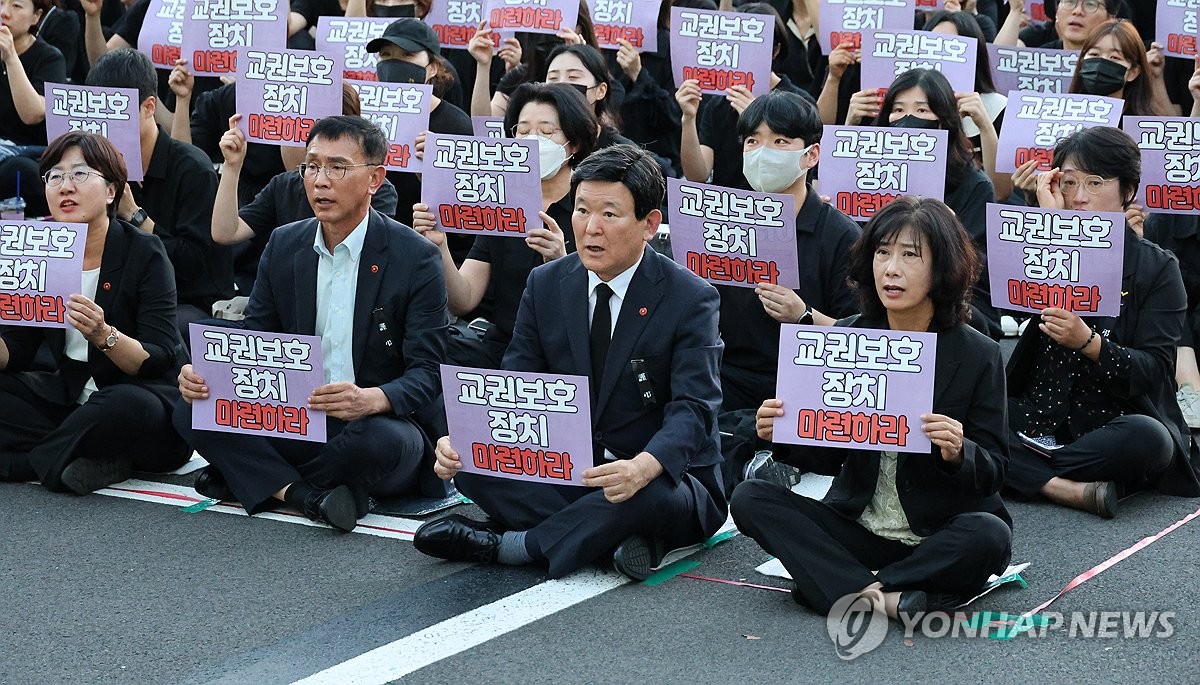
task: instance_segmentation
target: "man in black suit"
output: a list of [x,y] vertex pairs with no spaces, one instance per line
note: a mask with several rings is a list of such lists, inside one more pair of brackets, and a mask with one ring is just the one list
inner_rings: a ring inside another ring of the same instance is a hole
[[444,356],[448,327],[445,287],[438,250],[412,230],[370,209],[371,198],[384,181],[383,161],[387,144],[381,130],[361,117],[337,116],[320,120],[310,132],[302,175],[315,218],[284,225],[271,234],[247,308],[246,329],[321,336],[326,385],[318,387],[309,399],[309,408],[327,412],[329,441],[324,444],[191,429],[191,400],[207,397],[208,387],[188,364],[178,377],[183,401],[176,406],[175,425],[188,442],[213,464],[197,480],[197,490],[208,497],[236,497],[252,515],[281,500],[336,528],[349,531],[368,510],[368,496],[390,496],[413,490],[429,469],[433,449],[412,415],[438,396],[438,366]]
[[645,579],[667,549],[703,541],[726,520],[716,416],[721,400],[718,365],[723,347],[717,329],[718,296],[714,288],[645,245],[659,227],[665,184],[653,155],[631,145],[618,145],[596,152],[576,168],[571,182],[575,199],[572,226],[579,251],[535,269],[529,277],[503,367],[510,370],[587,375],[592,389],[594,465],[584,473],[584,487],[556,486],[465,473],[448,436],[438,441],[436,471],[443,480],[454,477],[458,488],[493,518],[488,524],[454,515],[423,525],[413,539],[418,550],[439,558],[518,564],[546,561],[550,577],[559,577],[612,551],[615,568],[634,579]]

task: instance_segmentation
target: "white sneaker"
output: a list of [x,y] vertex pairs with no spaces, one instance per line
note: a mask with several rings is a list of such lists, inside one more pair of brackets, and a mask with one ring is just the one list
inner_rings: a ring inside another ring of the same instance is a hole
[[1200,392],[1188,384],[1179,388],[1176,397],[1184,419],[1189,428],[1196,429],[1200,429]]

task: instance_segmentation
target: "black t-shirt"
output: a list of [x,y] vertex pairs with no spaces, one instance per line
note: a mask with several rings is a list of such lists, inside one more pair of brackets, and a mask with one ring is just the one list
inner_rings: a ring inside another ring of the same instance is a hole
[[[20,145],[44,145],[48,142],[44,121],[29,126],[22,122],[16,108],[8,80],[8,69],[4,63],[0,61],[0,74],[3,85],[0,90],[0,139],[6,139]],[[19,56],[19,60],[30,82],[39,94],[44,94],[44,83],[49,82],[63,83],[66,78],[64,58],[58,50],[40,38],[36,38],[29,48]]]
[[80,18],[73,12],[52,5],[44,14],[38,29],[38,36],[58,49],[62,54],[65,61],[65,73],[72,78],[77,72],[77,64],[82,44],[82,27]]
[[[114,25],[113,32],[134,48],[139,47],[139,38],[148,9],[150,0],[137,0]],[[156,66],[158,99],[169,109],[174,111],[176,98],[168,83],[171,70]],[[193,108],[201,94],[219,87],[223,85],[217,76],[197,76],[194,80],[191,104]]]
[[[698,135],[700,144],[713,149],[712,184],[733,188],[751,189],[742,172],[742,146],[738,139],[737,130],[738,113],[723,95],[708,96],[702,103],[698,115]],[[773,90],[792,92],[812,101],[811,95],[793,85],[788,76],[781,76],[781,80]]]
[[[253,241],[265,246],[271,232],[277,227],[315,216],[307,197],[302,178],[298,170],[290,170],[273,177],[255,197],[253,201],[241,207],[238,212],[239,218],[247,224],[255,234]],[[372,198],[372,208],[390,218],[396,212],[397,193],[395,188],[387,179]]]
[[329,16],[340,17],[345,15],[345,11],[341,6],[338,0],[293,0],[289,11],[299,14],[305,18],[308,27],[317,26],[320,16]]
[[670,61],[669,32],[659,29],[658,34],[658,51],[641,53],[642,69],[636,82],[629,79],[616,61],[616,51],[605,50],[609,71],[622,86],[625,92],[620,109],[620,133],[669,162],[669,176],[677,176],[682,168],[680,157],[680,110],[676,100]]
[[[229,128],[228,121],[236,112],[236,83],[225,85],[197,96],[190,119],[192,144],[204,151],[214,163],[221,163],[224,159],[219,147],[220,140]],[[244,204],[253,199],[272,178],[284,171],[283,165],[278,146],[254,142],[248,142],[246,150],[246,155],[240,175],[238,192],[239,204]]]
[[[487,263],[492,267],[487,292],[493,303],[490,319],[495,326],[487,332],[486,339],[507,344],[511,338],[518,309],[529,274],[535,268],[544,263],[543,257],[536,251],[528,247],[523,238],[486,236],[477,237],[467,258]],[[569,193],[565,198],[550,206],[548,213],[558,224],[563,233],[567,254],[575,252],[576,247],[570,221],[573,209],[573,199]]]

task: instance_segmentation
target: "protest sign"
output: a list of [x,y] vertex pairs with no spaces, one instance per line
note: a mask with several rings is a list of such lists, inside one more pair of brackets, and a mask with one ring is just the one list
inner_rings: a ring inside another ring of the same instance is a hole
[[739,190],[668,178],[668,205],[670,210],[672,251],[675,261],[711,283],[752,288],[759,283],[772,283],[795,289],[800,285],[796,237],[794,197],[789,194],[771,194]]
[[220,76],[234,73],[236,69],[236,57],[238,48],[256,47],[266,49],[282,49],[286,47],[288,2],[279,0],[187,0],[182,35],[182,57],[189,62],[189,70],[194,76],[209,75]]
[[132,88],[91,87],[67,84],[45,83],[44,88],[46,104],[46,138],[51,141],[65,133],[76,130],[98,134],[108,139],[123,156],[129,181],[143,181],[140,136],[140,103],[137,90]]
[[516,372],[441,365],[441,378],[451,443],[458,452],[464,472],[559,485],[582,485],[583,472],[592,466],[593,452],[588,377],[581,376]]
[[868,220],[880,209],[902,195],[917,195],[943,200],[948,150],[948,132],[944,130],[869,127],[825,126],[820,147],[825,151],[821,165],[821,192],[830,195],[839,210],[856,220]]
[[987,44],[996,92],[1023,91],[1041,93],[1067,93],[1080,55],[1077,51],[1007,46]]
[[419,172],[422,167],[421,161],[414,154],[415,138],[422,132],[428,131],[432,93],[432,86],[425,84],[409,84],[357,81],[349,81],[359,94],[362,116],[376,124],[390,142],[384,164],[388,170],[396,171]]
[[437,218],[437,229],[448,232],[516,237],[524,237],[531,222],[540,227],[538,213],[541,209],[541,185],[537,142],[529,139],[495,139],[448,135],[431,134],[427,137],[424,152],[425,160],[422,187],[422,201]]
[[1048,15],[1045,8],[1045,0],[1025,0],[1025,7],[1026,13],[1033,21],[1042,22],[1046,22],[1053,18]]
[[914,0],[823,0],[820,4],[818,39],[823,53],[828,54],[839,45],[845,42],[852,43],[856,50],[862,46],[863,36],[879,30],[911,30],[914,24],[915,8]]
[[1050,307],[1063,308],[1083,316],[1116,316],[1120,314],[1125,232],[1125,216],[1119,212],[1088,212],[1015,207],[989,203],[987,209],[987,252],[992,304],[998,308],[1037,312]]
[[376,70],[378,59],[378,53],[368,53],[365,46],[371,41],[382,36],[387,26],[396,20],[389,18],[347,17],[335,17],[323,16],[318,19],[318,24],[315,36],[316,50],[330,54],[342,56],[343,78],[367,81],[378,81]]
[[137,39],[137,49],[147,55],[156,68],[172,70],[181,55],[185,9],[188,0],[150,0]]
[[1054,147],[1058,141],[1080,129],[1098,126],[1118,126],[1124,104],[1122,99],[1082,94],[1053,94],[1012,91],[1008,93],[1008,102],[998,144],[997,172],[1013,172],[1020,165],[1031,159],[1039,160],[1038,169],[1045,170],[1050,168]]
[[658,48],[658,18],[660,3],[654,0],[589,0],[589,8],[600,48],[619,49],[621,39],[628,41],[638,52],[656,52]]
[[920,416],[932,410],[937,335],[931,333],[785,324],[781,326],[776,397],[782,399],[784,416],[775,418],[773,440],[778,443],[905,452],[929,452],[932,444],[921,428]]
[[1138,145],[1141,152],[1142,172],[1138,201],[1147,211],[1183,214],[1200,214],[1200,120],[1184,117],[1124,117],[1123,128]]
[[236,89],[236,111],[244,115],[239,125],[248,141],[289,146],[305,146],[310,128],[318,119],[342,114],[342,80],[339,56],[307,51],[245,49],[238,53],[238,85]]
[[671,42],[672,68],[676,86],[681,86],[685,80],[693,79],[698,81],[702,92],[712,94],[725,94],[726,90],[734,86],[744,86],[757,96],[769,92],[774,30],[770,16],[763,15],[671,7]]
[[577,27],[579,4],[578,0],[485,0],[485,17],[493,30],[503,32],[507,35],[513,32],[544,33],[556,35],[565,28],[575,31]]
[[82,263],[87,231],[87,224],[73,223],[5,220],[0,222],[0,325],[71,328],[66,316],[66,305],[71,294],[81,292]]
[[1197,15],[1200,10],[1200,0],[1158,0],[1156,15],[1156,40],[1163,48],[1163,53],[1170,57],[1193,58],[1197,53]]
[[[484,16],[484,0],[448,0],[444,2],[433,2],[424,20],[438,36],[441,48],[467,49],[471,39],[475,34]],[[493,34],[493,41],[499,45],[498,34]]]
[[321,337],[276,333],[190,324],[189,329],[194,371],[204,379],[209,391],[208,399],[193,401],[192,428],[198,429],[318,442],[326,442],[326,413],[308,409],[307,402],[314,389],[324,384]]
[[972,92],[976,91],[975,76],[978,50],[976,38],[919,31],[876,31],[863,36],[861,83],[863,89],[886,88],[901,74],[915,68],[932,69],[942,72],[955,92]]
[[506,137],[502,117],[480,116],[471,116],[472,121],[473,133],[475,137],[497,139]]

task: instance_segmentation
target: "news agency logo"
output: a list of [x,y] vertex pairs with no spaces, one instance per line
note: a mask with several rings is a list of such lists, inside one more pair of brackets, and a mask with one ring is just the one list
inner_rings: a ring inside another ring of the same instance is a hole
[[883,641],[888,631],[888,621],[882,602],[882,596],[877,593],[855,594],[844,595],[831,608],[827,618],[827,632],[834,645],[837,656],[844,661],[850,661],[877,648]]

